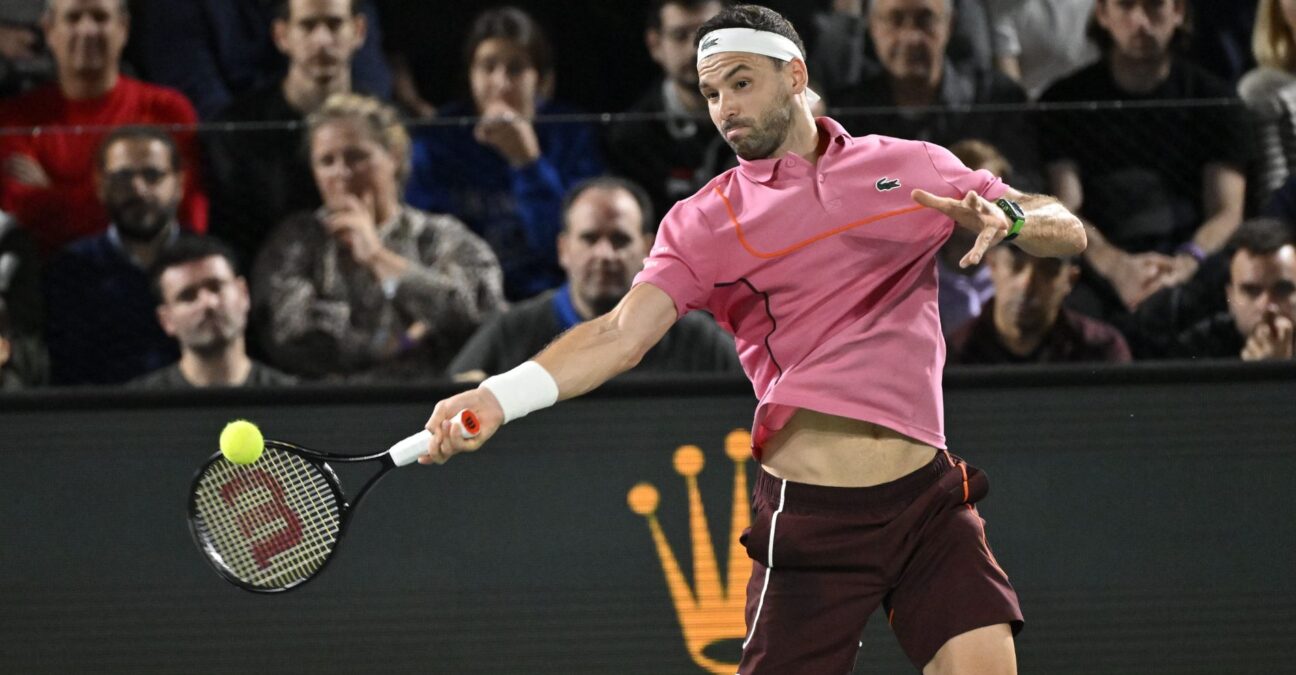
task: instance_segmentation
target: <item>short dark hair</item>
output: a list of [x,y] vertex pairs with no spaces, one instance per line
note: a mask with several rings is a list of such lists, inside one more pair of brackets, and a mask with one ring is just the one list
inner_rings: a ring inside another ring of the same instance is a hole
[[177,143],[172,135],[160,127],[137,125],[118,127],[105,137],[98,147],[96,154],[96,168],[101,172],[105,169],[107,153],[110,147],[119,142],[129,140],[153,140],[164,144],[167,148],[171,164],[172,171],[181,171],[183,167],[181,154]]
[[[804,43],[790,21],[776,11],[759,5],[741,4],[726,8],[703,24],[698,30],[694,40],[694,48],[698,47],[705,35],[715,30],[726,28],[748,28],[775,33],[789,39],[796,45],[803,55],[807,55]],[[785,62],[769,56],[776,66],[781,68]]]
[[9,316],[6,303],[2,296],[0,298],[0,339],[7,339],[10,334],[10,325]]
[[1256,255],[1271,255],[1287,245],[1296,244],[1296,233],[1291,225],[1284,220],[1268,217],[1258,217],[1244,221],[1231,236],[1228,245],[1230,256],[1240,250],[1244,250]]
[[649,29],[660,30],[662,26],[661,19],[661,12],[665,7],[673,5],[678,6],[690,11],[695,11],[713,3],[718,3],[723,7],[728,4],[727,0],[652,0],[646,18],[646,24]]
[[569,190],[563,199],[561,211],[562,215],[562,233],[568,232],[567,214],[574,203],[582,194],[592,189],[615,190],[623,190],[629,193],[638,204],[642,214],[641,223],[641,231],[647,234],[653,234],[656,229],[651,200],[645,190],[637,184],[629,180],[615,176],[597,176],[580,181]]
[[160,285],[160,279],[167,270],[176,266],[212,257],[223,257],[235,273],[239,274],[236,256],[232,250],[217,238],[210,236],[184,235],[161,251],[149,268],[150,286],[159,305],[165,300]]
[[[274,7],[274,19],[280,21],[289,21],[291,17],[291,0],[275,0]],[[350,0],[350,12],[353,17],[361,13],[363,0]]]
[[504,6],[485,11],[473,21],[464,45],[464,64],[470,68],[477,48],[484,42],[491,39],[504,39],[517,43],[527,55],[532,65],[543,79],[551,75],[553,70],[553,53],[550,41],[541,25],[532,17],[520,8],[512,6]]
[[[1181,2],[1184,8],[1185,16],[1183,24],[1177,28],[1170,44],[1171,53],[1183,54],[1187,52],[1193,35],[1194,14],[1192,0],[1171,0],[1175,2]],[[1115,44],[1110,34],[1097,22],[1096,13],[1091,15],[1086,27],[1086,35],[1091,42],[1098,46],[1100,51],[1105,57]],[[1108,2],[1113,0],[1095,0],[1099,3]]]

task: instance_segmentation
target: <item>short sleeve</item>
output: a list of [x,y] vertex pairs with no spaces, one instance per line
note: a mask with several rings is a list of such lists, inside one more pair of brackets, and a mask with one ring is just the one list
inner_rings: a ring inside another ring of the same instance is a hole
[[927,143],[923,143],[934,170],[939,178],[952,189],[944,197],[961,198],[969,192],[974,190],[983,198],[993,201],[1003,196],[1008,191],[1008,186],[990,172],[984,169],[974,171],[965,166],[953,153],[943,147]]
[[716,250],[712,243],[714,236],[709,224],[697,208],[685,202],[678,202],[667,214],[660,226],[652,249],[641,272],[635,277],[634,284],[649,283],[666,292],[675,301],[678,317],[705,306],[713,289],[716,276]]

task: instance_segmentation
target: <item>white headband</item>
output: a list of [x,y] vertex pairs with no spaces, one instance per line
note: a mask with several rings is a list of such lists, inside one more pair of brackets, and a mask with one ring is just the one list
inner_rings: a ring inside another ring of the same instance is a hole
[[[787,62],[797,58],[805,62],[805,57],[793,41],[776,33],[748,28],[721,28],[707,33],[700,42],[697,54],[697,64],[712,55],[723,52],[744,52],[766,56]],[[805,91],[807,99],[810,103],[816,102],[820,97],[807,87]]]

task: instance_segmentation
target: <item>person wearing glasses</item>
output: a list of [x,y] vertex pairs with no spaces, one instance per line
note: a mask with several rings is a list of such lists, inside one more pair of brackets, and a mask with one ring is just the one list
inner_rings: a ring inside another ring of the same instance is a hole
[[[46,258],[77,238],[103,232],[106,216],[96,195],[93,177],[95,151],[106,137],[105,128],[128,125],[190,125],[198,121],[192,105],[179,91],[134,79],[121,72],[121,54],[131,32],[127,0],[48,0],[40,21],[44,39],[53,57],[57,79],[0,103],[0,128],[42,129],[42,133],[11,133],[0,136],[0,205],[35,239],[42,256]],[[208,200],[197,170],[188,171],[180,210],[182,222],[194,232],[206,232]],[[177,141],[187,164],[195,170],[198,152],[193,131],[177,131]]]
[[174,341],[159,327],[147,271],[162,250],[184,236],[177,215],[184,192],[185,172],[176,140],[163,130],[145,127],[124,127],[113,131],[100,146],[95,160],[95,190],[110,222],[105,232],[75,241],[49,262],[45,279],[48,310],[46,332],[51,361],[51,379],[54,384],[119,384],[176,361],[179,355]]

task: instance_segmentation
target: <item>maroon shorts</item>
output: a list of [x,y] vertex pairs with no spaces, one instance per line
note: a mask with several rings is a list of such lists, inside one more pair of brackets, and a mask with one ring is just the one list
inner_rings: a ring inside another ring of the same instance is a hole
[[866,620],[881,603],[904,653],[921,670],[948,639],[976,628],[1008,622],[1015,635],[1024,624],[1015,591],[987,545],[983,522],[973,504],[986,495],[988,484],[984,473],[941,450],[929,465],[891,482],[867,488],[824,487],[784,481],[761,471],[754,490],[755,519],[741,539],[754,563],[746,600],[746,633],[739,675],[798,673],[820,675],[852,672]]

